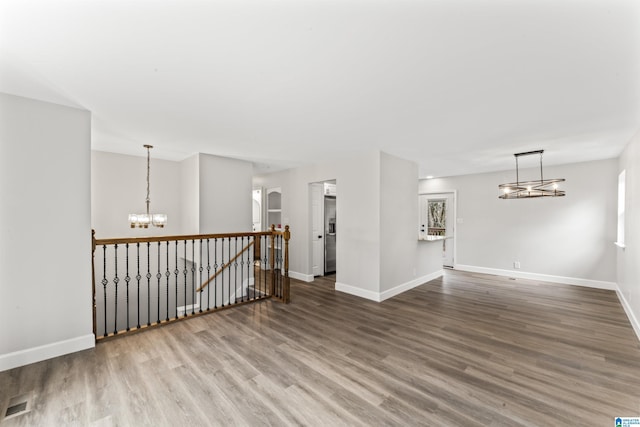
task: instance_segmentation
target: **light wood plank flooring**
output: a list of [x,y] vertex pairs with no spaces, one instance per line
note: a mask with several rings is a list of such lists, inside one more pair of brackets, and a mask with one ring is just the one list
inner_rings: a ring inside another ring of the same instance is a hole
[[31,411],[0,421],[0,426],[118,426],[293,425],[336,426],[340,425],[515,426],[610,426],[615,416],[640,416],[640,345],[613,291],[609,291],[449,271],[445,276],[379,304],[334,291],[330,277],[309,284],[292,280],[292,304],[267,301],[196,318],[141,333],[101,343],[93,349],[0,373],[0,406],[3,416],[10,397],[32,392]]

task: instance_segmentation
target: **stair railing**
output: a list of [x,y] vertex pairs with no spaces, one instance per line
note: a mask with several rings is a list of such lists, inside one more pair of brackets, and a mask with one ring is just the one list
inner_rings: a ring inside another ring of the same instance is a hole
[[271,231],[259,232],[131,238],[97,239],[92,231],[93,308],[94,334],[98,340],[136,331],[219,310],[272,298],[285,303],[290,302],[289,253],[290,230],[287,225],[284,230],[277,230],[272,224]]

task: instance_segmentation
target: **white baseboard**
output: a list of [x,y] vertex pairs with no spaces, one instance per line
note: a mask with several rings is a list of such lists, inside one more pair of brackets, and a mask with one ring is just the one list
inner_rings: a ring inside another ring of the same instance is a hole
[[632,310],[626,299],[618,287],[616,285],[616,291],[618,298],[621,303],[636,335],[640,341],[640,322]]
[[22,366],[56,357],[75,352],[95,347],[95,336],[91,334],[86,335],[66,340],[40,346],[6,354],[0,355],[0,372]]
[[615,282],[599,281],[587,279],[558,276],[518,271],[489,268],[466,265],[456,264],[454,268],[458,270],[470,272],[496,275],[501,276],[518,278],[557,283],[610,290],[616,290],[617,286]]
[[338,282],[336,282],[335,287],[336,290],[342,292],[363,298],[371,300],[376,302],[380,302],[380,293],[368,290]]
[[380,293],[380,301],[383,301],[397,295],[416,287],[435,279],[440,277],[444,275],[444,271],[445,270],[441,269],[432,273],[413,280],[397,286],[389,290]]
[[430,274],[429,274],[402,284],[383,292],[378,292],[367,290],[342,283],[336,282],[335,289],[338,291],[364,298],[377,302],[381,302],[385,300],[440,277],[444,274],[444,270],[439,270]]
[[314,276],[297,272],[291,271],[289,271],[289,277],[292,278],[306,282],[311,282],[314,280]]

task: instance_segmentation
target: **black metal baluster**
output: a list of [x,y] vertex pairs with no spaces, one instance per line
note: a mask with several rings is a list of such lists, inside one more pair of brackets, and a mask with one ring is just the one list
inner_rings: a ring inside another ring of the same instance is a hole
[[160,321],[160,302],[161,292],[161,280],[162,276],[160,268],[161,266],[161,242],[158,242],[158,252],[157,256],[158,260],[158,270],[156,275],[157,279],[157,322],[159,325]]
[[[184,317],[187,317],[187,271],[188,273],[187,266],[187,240],[185,240],[184,243],[184,268],[183,272],[184,278]],[[177,306],[177,302],[176,300],[176,304]]]
[[178,266],[178,242],[176,239],[175,244],[175,267],[174,271],[175,277],[175,305],[174,303],[175,309],[175,317],[177,320],[178,316],[177,310],[178,306],[178,285],[179,281],[178,280],[178,276],[180,272]]
[[256,236],[257,243],[260,247],[259,255],[257,260],[258,261],[254,260],[254,267],[257,261],[257,276],[254,281],[254,290],[257,299],[259,296],[261,291],[262,271],[262,261],[261,256],[263,248],[262,245],[262,236]]
[[117,258],[118,260],[117,253],[118,246],[116,243],[114,246],[114,254],[115,276],[113,281],[115,285],[115,304],[114,331],[114,335],[117,334],[117,314],[118,300],[117,296],[118,292],[118,285],[119,281],[117,263]]
[[136,277],[137,283],[137,329],[141,328],[140,327],[140,281],[142,277],[140,274],[140,244],[138,241],[136,244],[137,273]]
[[[269,244],[270,240],[270,237],[265,236],[265,246],[266,250],[264,252],[264,267],[263,271],[267,271],[268,268],[270,270],[269,260],[270,252]],[[268,292],[268,279],[271,275],[266,273],[264,275],[263,273],[264,279],[264,284],[263,295],[261,296],[266,296]]]
[[169,268],[170,241],[167,241],[166,248],[166,273],[165,271],[166,281],[166,321],[169,321],[169,304],[170,278],[171,274]]
[[129,324],[130,319],[129,318],[130,314],[129,311],[129,284],[130,280],[129,269],[129,245],[127,242],[125,246],[126,266],[126,274],[125,278],[126,286],[126,311],[127,309],[126,316],[126,331],[130,330]]
[[[200,287],[203,283],[202,278],[202,274],[204,269],[203,266],[202,255],[203,247],[203,243],[202,239],[200,239],[199,244],[199,279]],[[202,291],[200,291],[200,297],[199,312],[202,313],[203,311],[202,307],[203,307],[202,295]],[[194,299],[195,297],[195,292],[194,294]]]
[[[213,268],[214,272],[214,309],[218,308],[217,307],[217,274],[216,274],[218,270],[217,257],[217,238],[214,238],[214,264]],[[209,287],[210,289],[210,285],[209,283]]]
[[224,279],[225,273],[224,252],[225,238],[222,238],[221,249],[221,264],[220,268],[221,274],[221,292],[222,302],[221,307],[225,307],[224,298],[224,283],[225,283]]
[[[252,247],[247,250],[246,258],[247,274],[247,299],[249,300],[251,299],[250,292],[251,269],[250,268],[252,256],[251,258],[251,251]],[[248,244],[252,243],[251,242],[251,238],[249,235],[248,240]],[[254,238],[254,243],[255,241],[255,236]]]
[[[232,267],[231,254],[231,237],[228,237],[228,290],[228,305],[231,305],[231,296],[230,287],[232,279],[232,270],[231,265]],[[234,293],[234,300],[235,298],[235,291]]]
[[278,253],[278,281],[279,295],[281,298],[284,296],[283,287],[283,278],[282,274],[283,260],[283,250],[284,252],[283,244],[283,240],[282,235],[278,235],[278,246],[280,249]]
[[[258,278],[257,285],[258,297],[260,297],[262,293],[263,281],[263,260],[261,257],[258,262],[258,273],[259,277]],[[261,247],[261,253],[260,251],[261,256],[266,253],[266,245],[263,246],[263,244],[264,236],[259,236],[258,240]]]
[[106,256],[106,250],[107,246],[103,244],[103,278],[101,282],[103,286],[104,294],[104,337],[108,337],[107,324],[107,292],[106,288],[107,288],[108,281],[106,277],[106,267],[107,263]]
[[[241,291],[241,301],[244,302],[244,259],[243,254],[240,254],[240,279],[241,285],[240,283]],[[241,247],[244,248],[244,236],[242,236],[241,239]]]
[[276,235],[274,241],[275,248],[276,248],[274,252],[274,271],[273,278],[274,282],[275,282],[273,287],[275,296],[280,296],[279,293],[279,276],[278,272],[279,268],[279,254],[278,247],[279,237],[280,236]]
[[[238,302],[237,292],[238,294],[237,279],[237,268],[238,266],[237,257],[234,261],[234,292],[235,296],[234,299],[234,303]],[[237,240],[238,240],[236,235],[234,245],[235,253],[238,254]]]
[[191,240],[192,242],[192,262],[191,266],[192,278],[192,315],[195,314],[195,299],[196,301],[195,294],[195,240]]
[[147,326],[151,325],[150,298],[151,300],[150,289],[150,280],[152,276],[150,272],[150,242],[147,242],[147,272],[146,276],[147,280],[147,303],[148,307],[147,316]]
[[[211,273],[210,254],[210,241],[211,240],[207,239],[207,275],[208,281],[211,276],[210,271]],[[211,288],[208,284],[207,289],[207,311],[209,311],[210,307],[210,290]]]

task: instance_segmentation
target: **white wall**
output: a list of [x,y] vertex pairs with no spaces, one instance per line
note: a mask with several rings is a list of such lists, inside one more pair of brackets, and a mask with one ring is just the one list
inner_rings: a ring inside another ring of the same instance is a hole
[[247,232],[252,231],[252,181],[253,165],[249,162],[199,153],[199,233],[204,234],[235,232]]
[[0,371],[79,350],[93,347],[91,293],[90,159],[91,131],[91,114],[86,111],[0,93],[0,213]]
[[418,242],[418,178],[418,169],[415,163],[392,156],[381,152],[380,222],[381,238],[381,265],[380,288],[381,292],[386,292],[404,284],[421,278],[442,269],[441,257],[437,250],[438,245],[431,242]]
[[[615,288],[616,275],[614,242],[616,234],[617,163],[615,159],[548,167],[544,168],[545,178],[566,178],[562,186],[567,192],[566,197],[517,200],[498,200],[498,184],[515,181],[513,171],[471,175],[420,181],[420,192],[437,192],[458,189],[457,216],[463,223],[457,222],[457,254],[456,267],[461,269],[476,268],[497,274],[524,275],[528,273],[539,279],[546,279],[561,282],[609,288]],[[515,260],[521,262],[521,270],[515,270],[513,264]]]
[[[259,176],[254,179],[254,185],[266,188],[280,187],[282,191],[283,211],[283,221],[291,226],[292,234],[290,260],[290,270],[294,277],[312,279],[310,242],[311,238],[311,223],[309,183],[336,179],[337,189],[337,289],[375,300],[380,300],[421,283],[413,283],[412,279],[423,279],[441,270],[437,255],[432,258],[433,246],[419,245],[417,241],[417,166],[411,162],[399,159],[377,151],[369,151],[352,158],[342,158],[330,163],[300,168]],[[385,238],[393,239],[391,243],[385,242]]]
[[189,235],[194,234],[199,234],[200,226],[200,217],[199,198],[200,188],[199,165],[199,155],[196,154],[180,162],[181,179],[180,184],[180,199],[182,215],[182,233]]
[[130,229],[128,222],[128,213],[146,212],[146,150],[144,157],[133,156],[95,151],[91,153],[92,165],[91,176],[92,224],[98,238],[150,236],[217,233],[251,231],[252,163],[204,154],[196,154],[180,162],[155,159],[151,152],[151,212],[166,213],[169,221],[164,228]]
[[128,214],[146,212],[146,150],[140,145],[141,156],[134,156],[96,151],[91,151],[91,223],[96,232],[97,238],[154,236],[183,234],[181,195],[181,167],[179,162],[155,159],[151,149],[150,196],[150,212],[167,214],[167,225],[163,228],[150,227],[146,229],[138,228],[131,229],[128,222]]
[[630,142],[623,152],[619,159],[617,172],[626,171],[625,245],[625,249],[617,248],[617,263],[618,295],[636,332],[640,339],[640,252],[639,248],[640,242],[640,131]]
[[355,158],[342,158],[330,163],[313,165],[255,177],[254,187],[272,188],[280,187],[282,191],[282,222],[291,227],[290,256],[290,273],[295,277],[307,280],[312,280],[310,243],[311,239],[311,220],[309,183],[337,179],[337,198],[336,202],[338,229],[336,240],[337,268],[337,280],[342,283],[371,292],[378,292],[379,272],[377,265],[380,253],[379,244],[379,190],[380,174],[379,170],[380,154],[376,151],[366,152]]

